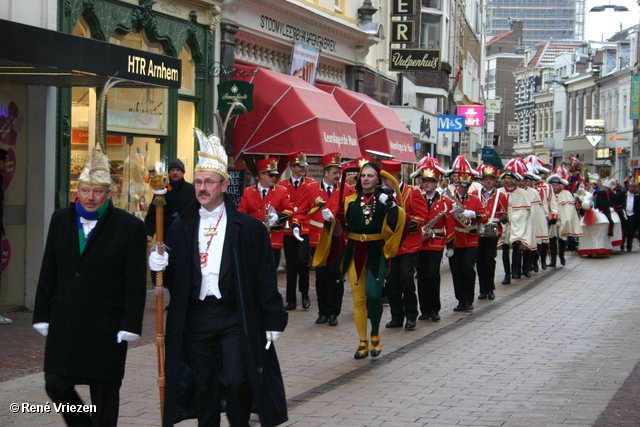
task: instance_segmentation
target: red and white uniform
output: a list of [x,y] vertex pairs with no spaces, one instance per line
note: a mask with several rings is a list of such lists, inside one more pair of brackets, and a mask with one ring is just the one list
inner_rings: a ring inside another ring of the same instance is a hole
[[[300,225],[300,235],[305,235],[309,234],[309,211],[312,207],[308,187],[312,184],[317,182],[311,178],[303,177],[299,180],[298,188],[294,187],[293,178],[291,178],[280,184],[286,188],[290,198],[294,213],[292,223]],[[290,231],[284,231],[285,236],[292,236],[294,232]]]
[[[245,189],[238,207],[239,211],[244,212],[256,218],[262,222],[265,222],[265,216],[268,212],[269,206],[273,206],[276,212],[287,214],[291,219],[294,210],[288,193],[285,187],[280,185],[276,185],[267,191],[265,198],[263,199],[257,186],[255,185]],[[279,249],[283,248],[284,234],[282,226],[273,226],[270,231],[270,236],[273,249]]]

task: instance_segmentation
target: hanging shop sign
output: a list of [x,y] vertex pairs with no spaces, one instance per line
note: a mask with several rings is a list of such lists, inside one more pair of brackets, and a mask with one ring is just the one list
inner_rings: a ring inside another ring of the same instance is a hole
[[[223,117],[227,115],[232,105],[236,102],[241,102],[249,113],[253,108],[253,91],[254,85],[251,83],[243,81],[226,81],[218,84],[218,110]],[[245,112],[240,108],[235,108],[232,112],[232,114],[240,114]]]
[[414,15],[415,7],[415,0],[392,0],[392,6],[391,4],[392,11],[392,15],[397,16],[405,16]]
[[457,107],[457,114],[465,117],[465,125],[468,127],[480,127],[484,126],[484,105],[462,105]]
[[414,43],[415,37],[415,21],[392,21],[391,42],[392,43],[409,44]]
[[440,71],[441,62],[440,59],[440,50],[414,49],[391,49],[389,68],[392,71]]
[[632,76],[631,87],[631,109],[630,107],[631,120],[636,120],[640,118],[640,76],[636,75]]

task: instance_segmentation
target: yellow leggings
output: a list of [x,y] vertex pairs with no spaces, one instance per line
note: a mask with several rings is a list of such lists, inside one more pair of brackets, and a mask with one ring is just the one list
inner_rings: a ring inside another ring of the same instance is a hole
[[383,311],[382,296],[382,291],[386,270],[386,262],[381,262],[379,270],[376,275],[365,268],[358,280],[356,272],[353,262],[349,268],[348,273],[354,306],[354,319],[360,340],[363,341],[367,340],[367,317],[369,317],[371,324],[371,336],[379,336],[379,327]]

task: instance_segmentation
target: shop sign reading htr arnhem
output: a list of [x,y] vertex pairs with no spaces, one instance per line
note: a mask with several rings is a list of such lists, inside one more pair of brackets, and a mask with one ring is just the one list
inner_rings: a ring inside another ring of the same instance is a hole
[[[440,50],[435,50],[419,49],[415,48],[411,49],[398,49],[390,48],[389,71],[440,71]],[[392,16],[396,17],[409,16],[414,15],[415,7],[415,0],[392,0]],[[413,37],[403,40],[400,36],[407,33],[402,33],[398,33],[398,37],[392,37],[391,43],[402,44],[412,43]],[[396,24],[397,27],[401,24]],[[408,32],[409,26],[406,29]],[[402,21],[403,23],[408,21]]]

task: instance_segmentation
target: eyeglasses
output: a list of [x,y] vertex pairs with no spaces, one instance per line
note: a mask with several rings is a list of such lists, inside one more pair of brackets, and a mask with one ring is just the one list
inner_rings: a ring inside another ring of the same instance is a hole
[[194,186],[197,187],[205,186],[206,188],[210,188],[214,186],[214,184],[220,183],[224,181],[220,180],[220,181],[207,180],[203,181],[197,180],[193,182]]

